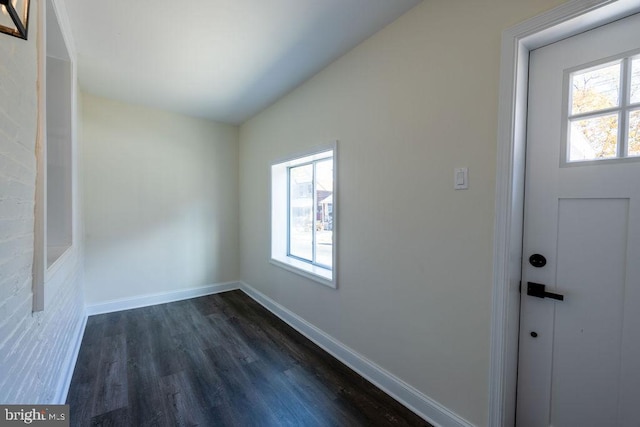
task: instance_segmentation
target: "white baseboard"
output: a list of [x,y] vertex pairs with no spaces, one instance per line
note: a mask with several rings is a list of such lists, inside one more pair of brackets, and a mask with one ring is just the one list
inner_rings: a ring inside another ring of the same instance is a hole
[[64,404],[66,401],[69,389],[79,353],[86,326],[88,317],[85,311],[83,312],[81,321],[78,324],[74,332],[71,350],[68,354],[65,362],[66,370],[64,375],[60,378],[56,396],[54,400],[54,404]]
[[92,315],[108,313],[172,302],[203,296],[234,290],[239,289],[239,282],[225,282],[201,287],[140,296],[113,300],[87,306],[86,310],[88,315]]
[[244,282],[240,282],[240,289],[257,302],[316,344],[379,388],[405,406],[427,421],[437,426],[466,427],[473,427],[471,423],[422,393],[413,387],[376,364],[332,337]]

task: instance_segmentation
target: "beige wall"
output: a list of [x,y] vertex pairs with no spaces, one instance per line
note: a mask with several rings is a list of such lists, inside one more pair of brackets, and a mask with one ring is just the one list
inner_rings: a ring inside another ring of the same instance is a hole
[[121,103],[85,94],[82,99],[83,117],[84,197],[86,260],[86,300],[89,305],[120,299],[190,289],[238,279],[238,148],[236,127]]
[[[502,30],[560,4],[562,0],[483,0],[425,1],[240,128],[240,242],[241,279],[475,425],[487,424],[496,140],[500,45]],[[330,289],[269,264],[269,166],[274,160],[335,139],[339,140],[339,290]],[[469,167],[470,188],[465,191],[453,191],[453,168]]]

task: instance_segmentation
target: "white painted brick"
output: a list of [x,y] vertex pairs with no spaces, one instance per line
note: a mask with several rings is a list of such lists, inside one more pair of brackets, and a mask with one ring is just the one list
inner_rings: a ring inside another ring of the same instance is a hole
[[6,292],[3,296],[6,300],[2,307],[7,306],[7,314],[10,316],[15,314],[16,308],[24,301],[31,298],[32,291],[30,287],[30,280],[25,280],[21,286],[17,286]]
[[16,180],[24,183],[28,185],[32,185],[31,178],[35,173],[34,171],[30,171],[27,167],[12,159],[4,153],[0,152],[0,175],[8,179]]
[[[33,244],[33,238],[29,235],[15,235],[17,236],[9,240],[0,241],[0,261],[16,257],[23,253],[24,253],[24,248],[29,246]],[[2,292],[0,288],[0,296]],[[0,321],[2,319],[0,316]]]
[[19,126],[12,118],[7,111],[0,113],[0,126],[3,130],[5,134],[9,135],[9,138],[13,139],[18,135]]
[[[8,380],[5,384],[10,394],[18,395],[20,389],[28,385],[32,380],[28,374],[29,369],[30,369],[28,364],[22,364],[19,368],[14,370],[9,373]],[[18,360],[28,360],[28,356],[32,353],[33,347],[29,345],[31,340],[30,340],[28,335],[22,336],[20,341],[19,351],[14,352],[11,358],[6,361],[9,363],[14,363]],[[20,403],[28,403],[25,401],[17,401]]]
[[31,312],[31,302],[30,298],[25,298],[13,311],[9,316],[3,323],[0,323],[0,337],[8,337],[12,335],[18,331],[18,327],[28,321],[28,317],[30,316]]
[[31,216],[33,217],[34,202],[25,200],[13,199],[0,199],[0,218],[7,219],[16,219],[23,218]]
[[16,163],[12,158],[7,155],[9,154],[1,152],[2,148],[0,146],[0,173],[4,177],[10,179],[15,179],[18,177],[21,166]]
[[[26,168],[31,176],[35,170],[35,135],[32,135],[31,132],[23,132],[22,130],[18,130],[14,143],[10,142],[6,144],[7,156]],[[29,142],[24,141],[25,138],[29,138]]]
[[[16,289],[7,296],[6,297],[8,304],[4,305],[1,311],[8,316],[2,320],[6,321],[0,326],[5,332],[10,324],[17,325],[16,320],[21,320],[20,318],[31,312],[21,311],[24,301],[31,301],[32,296],[30,286],[21,286]],[[0,339],[0,347],[8,343],[13,335],[9,334],[10,335],[2,335]],[[27,306],[28,310],[32,307]]]
[[13,45],[11,44],[0,44],[0,54],[7,58],[11,57],[13,53]]
[[[36,116],[27,120],[21,122],[21,126],[16,136],[16,142],[23,146],[24,153],[28,156],[21,162],[28,166],[33,163],[35,166],[35,152],[36,134],[34,130],[26,127],[37,123]],[[32,106],[24,106],[25,111],[33,109]]]
[[[0,358],[0,362],[4,366],[10,366],[14,363],[17,358],[17,354],[19,353],[20,349],[25,349],[28,347],[24,344],[30,340],[30,337],[27,330],[14,334],[7,338],[4,342],[0,343],[0,347],[3,350]],[[2,379],[6,381],[6,378]],[[0,385],[0,391],[2,388]]]
[[10,67],[3,67],[0,71],[4,72],[2,75],[3,85],[9,97],[2,103],[5,104],[3,111],[8,112],[11,106],[11,101],[15,99],[20,96],[19,86],[16,82],[12,76],[14,70]]
[[11,237],[20,236],[33,233],[33,218],[11,219],[0,219],[0,240],[4,241],[11,238]]
[[[51,402],[56,394],[55,387],[61,374],[67,370],[67,353],[74,343],[70,334],[75,328],[77,324],[77,320],[82,318],[82,312],[81,295],[79,291],[79,282],[77,277],[71,277],[68,282],[70,286],[58,294],[51,304],[52,310],[36,314],[32,319],[32,324],[27,333],[16,334],[0,348],[0,354],[7,357],[0,357],[0,364],[12,363],[16,366],[9,374],[5,384],[0,384],[0,401],[39,403]],[[26,363],[16,363],[16,361],[29,361]],[[40,321],[35,320],[38,316]]]
[[[0,278],[0,289],[3,289],[2,294],[5,295],[13,295],[29,280],[31,280],[30,273],[32,269],[32,261],[28,258],[32,257],[32,253],[22,253],[9,260],[0,261],[0,271],[2,271]],[[31,248],[25,248],[26,251]]]
[[[44,312],[32,313],[31,279],[33,258],[34,206],[36,171],[35,149],[37,122],[37,53],[36,49],[37,25],[31,25],[29,41],[5,36],[0,38],[0,403],[59,403],[52,400],[58,396],[61,376],[66,373],[76,337],[73,335],[84,316],[81,277],[81,256],[77,256],[58,272],[61,285],[45,287],[50,292]],[[38,22],[37,7],[32,5],[32,22]]]
[[[0,79],[0,98],[8,98],[8,93],[4,83],[3,80]],[[1,70],[1,67],[0,69]],[[0,73],[1,75],[1,72]]]
[[3,187],[3,191],[0,195],[0,199],[16,199],[29,200],[34,198],[35,194],[35,187],[15,180],[8,180]]

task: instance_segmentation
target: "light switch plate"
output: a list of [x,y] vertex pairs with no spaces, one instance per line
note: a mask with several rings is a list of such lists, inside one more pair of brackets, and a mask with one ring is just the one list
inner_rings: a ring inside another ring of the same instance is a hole
[[454,189],[457,190],[468,189],[468,168],[454,168]]

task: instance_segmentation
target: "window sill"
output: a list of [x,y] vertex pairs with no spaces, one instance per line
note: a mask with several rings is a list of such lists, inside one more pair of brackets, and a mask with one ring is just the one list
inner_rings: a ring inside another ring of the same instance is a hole
[[333,288],[337,288],[337,284],[333,276],[335,272],[314,265],[285,256],[286,257],[271,258],[270,263],[274,265],[327,286]]
[[69,245],[63,246],[47,246],[47,269],[51,269],[53,265],[66,254],[71,247],[70,243]]
[[66,261],[70,256],[73,245],[62,247],[47,247],[47,265],[45,271],[45,281],[48,281],[60,268]]

